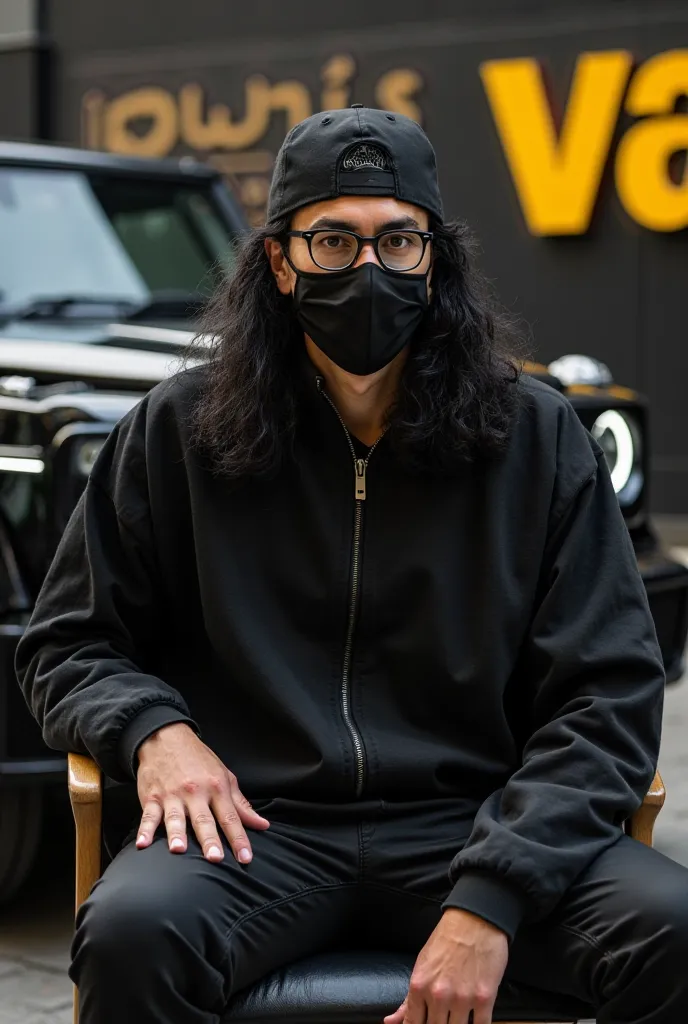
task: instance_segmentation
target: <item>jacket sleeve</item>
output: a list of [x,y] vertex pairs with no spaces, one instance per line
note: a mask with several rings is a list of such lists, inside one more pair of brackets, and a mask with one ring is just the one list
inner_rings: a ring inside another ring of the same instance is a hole
[[517,670],[531,712],[522,762],[503,788],[491,795],[480,808],[467,844],[451,863],[450,878],[454,886],[443,907],[460,907],[488,920],[513,938],[520,922],[538,920],[549,914],[578,875],[603,851],[621,837],[623,822],[638,808],[652,780],[658,758],[665,677],[651,613],[633,549],[600,447],[580,426],[572,457],[580,456],[582,440],[593,468],[551,523],[540,578],[540,588]]
[[41,727],[45,741],[52,749],[89,753],[109,777],[123,781],[136,777],[136,749],[149,735],[168,723],[183,721],[195,728],[184,700],[176,690],[146,670],[146,653],[159,637],[164,637],[163,600],[156,564],[146,488],[143,450],[144,408],[125,419],[108,439],[62,538],[38,598],[30,623],[17,648],[16,671],[27,702]]

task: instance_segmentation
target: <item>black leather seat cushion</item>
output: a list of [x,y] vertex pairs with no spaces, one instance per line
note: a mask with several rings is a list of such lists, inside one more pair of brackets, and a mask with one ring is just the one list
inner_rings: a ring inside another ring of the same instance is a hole
[[[382,1024],[382,1017],[397,1009],[407,994],[408,983],[415,959],[412,955],[380,951],[336,951],[304,959],[277,971],[237,995],[228,1008],[222,1024],[275,1024],[279,1021],[285,1024]],[[493,1020],[498,1021],[566,1022],[595,1017],[593,1009],[577,1000],[506,984],[501,987]]]

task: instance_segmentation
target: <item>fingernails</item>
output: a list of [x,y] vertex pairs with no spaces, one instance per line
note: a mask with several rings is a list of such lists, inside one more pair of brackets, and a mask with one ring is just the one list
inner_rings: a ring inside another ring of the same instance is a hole
[[171,841],[170,846],[170,850],[173,852],[182,852],[184,849],[184,844],[181,838],[176,838]]
[[248,863],[251,859],[251,851],[247,848],[242,848],[238,854],[238,860],[244,863]]
[[144,834],[140,834],[137,838],[136,842],[137,846],[141,846],[141,845],[146,843],[147,842],[147,838]]
[[213,858],[222,859],[223,855],[221,850],[218,846],[214,845],[209,848],[208,852],[208,856]]

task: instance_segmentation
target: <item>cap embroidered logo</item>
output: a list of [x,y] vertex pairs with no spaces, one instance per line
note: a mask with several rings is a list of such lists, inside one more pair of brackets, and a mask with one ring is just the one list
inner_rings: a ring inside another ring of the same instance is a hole
[[352,147],[345,156],[342,163],[342,169],[349,171],[374,169],[381,170],[390,170],[390,165],[387,155],[377,146],[367,143],[359,143]]

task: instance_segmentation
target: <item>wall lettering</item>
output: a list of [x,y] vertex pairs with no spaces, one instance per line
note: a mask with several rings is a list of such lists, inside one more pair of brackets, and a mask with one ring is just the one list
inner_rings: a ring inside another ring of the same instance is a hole
[[675,50],[655,55],[633,71],[632,55],[623,49],[580,54],[577,61],[566,106],[558,133],[539,62],[531,57],[483,62],[479,71],[527,226],[533,235],[578,235],[587,232],[621,109],[639,120],[624,132],[613,159],[617,194],[626,212],[640,225],[656,231],[676,231],[688,226],[688,181],[684,160],[680,175],[672,174],[671,156],[688,148],[688,115],[674,111],[678,97],[688,94],[688,50]]
[[641,119],[625,132],[618,147],[615,164],[615,179],[619,197],[626,210],[639,224],[656,231],[674,231],[688,226],[688,174],[685,157],[675,179],[670,172],[672,155],[688,150],[688,114],[674,112],[678,96],[688,96],[688,49],[661,53],[642,64],[631,81],[625,103],[628,113]]
[[[284,134],[296,124],[318,110],[347,107],[352,101],[352,87],[357,71],[355,59],[350,54],[335,54],[326,61],[320,70],[321,94],[315,97],[304,83],[294,78],[272,82],[263,74],[251,74],[243,82],[243,99],[240,112],[221,102],[210,102],[204,88],[195,81],[186,82],[175,92],[156,86],[136,88],[110,98],[99,89],[90,89],[82,98],[82,142],[89,148],[142,157],[165,157],[182,145],[214,165],[227,176],[243,203],[252,222],[260,223],[263,217],[274,156],[264,141],[273,126],[273,118],[277,114]],[[402,113],[423,122],[418,96],[424,84],[421,75],[412,68],[394,68],[381,75],[374,88],[375,101],[379,106]]]

